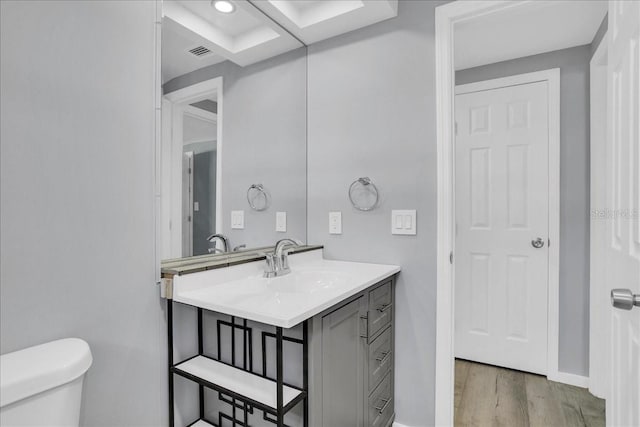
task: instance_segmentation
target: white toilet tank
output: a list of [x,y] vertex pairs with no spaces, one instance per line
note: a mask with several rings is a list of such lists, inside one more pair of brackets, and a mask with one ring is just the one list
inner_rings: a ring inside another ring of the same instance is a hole
[[0,356],[0,427],[23,426],[78,426],[79,422],[82,388],[84,375],[92,363],[92,357],[88,343],[77,338],[67,338],[5,354]]

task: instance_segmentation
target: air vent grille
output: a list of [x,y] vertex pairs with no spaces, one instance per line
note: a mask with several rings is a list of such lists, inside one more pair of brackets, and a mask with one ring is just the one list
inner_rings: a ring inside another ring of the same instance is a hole
[[199,46],[189,50],[190,53],[198,57],[200,57],[211,53],[211,50],[203,46]]

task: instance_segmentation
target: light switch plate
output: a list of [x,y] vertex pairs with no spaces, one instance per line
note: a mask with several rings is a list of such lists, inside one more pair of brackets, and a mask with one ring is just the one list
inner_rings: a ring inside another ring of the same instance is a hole
[[391,233],[397,235],[416,235],[416,210],[392,210],[391,221]]
[[234,229],[244,229],[244,212],[245,211],[242,210],[238,211],[231,211],[231,228]]
[[199,210],[199,202],[195,201],[194,204],[194,212],[198,212]]
[[341,212],[329,212],[329,234],[342,234],[342,227]]
[[286,221],[287,223],[286,216],[287,216],[286,212],[276,212],[276,232],[286,232]]

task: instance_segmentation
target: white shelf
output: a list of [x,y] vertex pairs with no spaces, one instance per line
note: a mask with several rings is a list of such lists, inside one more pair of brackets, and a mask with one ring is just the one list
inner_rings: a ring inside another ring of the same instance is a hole
[[203,420],[198,420],[198,421],[194,423],[189,427],[213,427],[213,425]]
[[[277,405],[277,383],[273,381],[225,364],[202,356],[201,355],[176,365],[175,368],[236,393],[275,409]],[[303,392],[290,387],[283,386],[283,406],[285,406]],[[198,427],[208,426],[208,424],[195,425]]]

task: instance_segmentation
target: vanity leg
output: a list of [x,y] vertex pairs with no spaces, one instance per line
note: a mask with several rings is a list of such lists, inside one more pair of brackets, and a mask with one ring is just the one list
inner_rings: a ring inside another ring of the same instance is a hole
[[168,395],[169,425],[170,427],[174,427],[174,380],[172,371],[173,361],[173,299],[167,299],[167,309],[168,351]]
[[276,352],[277,364],[276,368],[277,388],[277,427],[284,427],[283,400],[283,332],[281,327],[276,327]]
[[[197,311],[198,333],[198,353],[201,357],[203,354],[203,312],[202,308],[198,308]],[[204,419],[205,415],[205,409],[204,386],[199,384],[199,407],[200,419]]]
[[303,388],[306,393],[303,403],[303,427],[308,427],[309,407],[309,398],[308,375],[308,322],[306,319],[303,323]]

